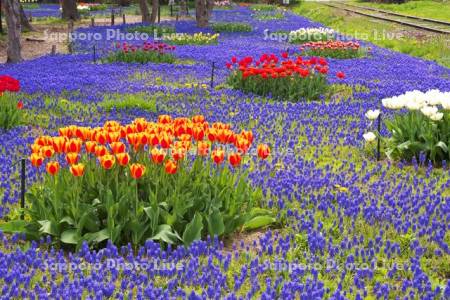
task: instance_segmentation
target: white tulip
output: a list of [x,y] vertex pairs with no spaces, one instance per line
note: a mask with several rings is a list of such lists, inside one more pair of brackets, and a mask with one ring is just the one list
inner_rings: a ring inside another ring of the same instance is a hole
[[440,121],[443,117],[444,114],[440,112],[437,112],[436,114],[429,116],[430,119],[434,121]]
[[436,114],[438,112],[438,108],[435,106],[425,106],[420,109],[423,114],[428,117],[432,117],[431,116]]
[[380,114],[380,110],[376,109],[377,110],[368,110],[365,115],[369,120],[373,120],[377,119]]
[[363,139],[364,137],[365,141],[369,143],[374,141],[376,139],[376,135],[372,132],[368,132],[364,134],[363,135]]
[[413,99],[409,101],[405,105],[407,109],[412,110],[418,110],[422,108],[423,104],[424,103],[419,102],[414,99]]

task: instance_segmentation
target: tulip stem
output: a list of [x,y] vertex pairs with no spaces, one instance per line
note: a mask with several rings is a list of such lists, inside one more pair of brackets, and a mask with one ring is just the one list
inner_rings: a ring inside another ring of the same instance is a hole
[[378,116],[377,121],[378,121],[377,128],[378,133],[377,146],[377,161],[380,161],[380,148],[381,140],[380,142],[381,136],[381,112]]
[[25,200],[25,190],[26,180],[25,175],[26,171],[26,167],[25,162],[26,164],[25,158],[22,158],[21,161],[21,200],[20,204],[21,210],[21,217],[20,215],[21,220],[24,220],[24,216]]

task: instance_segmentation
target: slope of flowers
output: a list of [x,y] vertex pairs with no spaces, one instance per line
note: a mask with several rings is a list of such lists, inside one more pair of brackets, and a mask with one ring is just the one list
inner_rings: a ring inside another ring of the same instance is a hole
[[[344,60],[329,59],[330,73],[342,71],[347,75],[343,80],[329,80],[340,89],[345,84],[353,86],[353,91],[321,101],[306,103],[271,102],[256,96],[224,88],[199,92],[193,88],[170,86],[175,82],[209,83],[212,60],[216,62],[215,85],[223,84],[228,73],[225,64],[231,56],[244,57],[250,55],[279,54],[290,45],[264,39],[264,29],[289,31],[304,27],[320,27],[320,25],[287,13],[284,20],[257,22],[245,8],[214,12],[214,21],[250,23],[254,29],[253,33],[222,36],[218,46],[179,46],[175,51],[177,56],[197,61],[195,65],[156,65],[92,64],[91,44],[80,42],[77,46],[86,54],[46,57],[12,66],[0,66],[0,72],[20,79],[23,92],[31,94],[24,98],[24,107],[34,113],[44,114],[48,108],[44,95],[63,96],[71,103],[78,103],[90,110],[49,107],[58,113],[50,117],[46,128],[33,125],[16,128],[0,135],[0,149],[3,159],[0,163],[0,190],[6,191],[1,208],[4,215],[15,210],[18,199],[19,172],[16,163],[20,157],[31,154],[29,147],[40,134],[54,134],[59,127],[72,124],[96,126],[113,119],[126,124],[139,117],[153,118],[157,115],[138,109],[128,112],[113,111],[109,114],[95,108],[104,93],[165,93],[158,103],[158,114],[168,113],[176,117],[203,113],[212,122],[221,121],[252,130],[255,140],[263,140],[271,145],[272,155],[263,162],[253,158],[243,164],[253,185],[261,187],[268,206],[278,211],[277,219],[285,226],[253,235],[241,242],[239,236],[230,241],[209,240],[195,243],[188,248],[164,249],[150,241],[135,252],[131,246],[118,248],[111,245],[99,251],[90,250],[84,245],[79,252],[69,253],[54,249],[47,239],[31,243],[27,249],[17,249],[23,243],[20,237],[1,235],[3,245],[0,254],[0,285],[5,298],[111,297],[120,299],[129,297],[159,299],[180,297],[203,298],[303,298],[361,299],[367,296],[374,298],[445,299],[450,297],[449,269],[450,179],[448,166],[437,170],[423,158],[410,164],[384,161],[378,163],[364,154],[362,136],[374,126],[364,115],[368,109],[380,108],[381,100],[413,90],[450,92],[450,70],[435,64],[361,43],[373,49],[370,57]],[[191,21],[177,23],[177,32],[198,32]],[[42,175],[27,164],[27,183],[39,180]],[[148,83],[145,73],[160,75],[164,84]],[[148,272],[135,267],[126,270],[126,263],[146,268]],[[106,27],[83,29],[102,33]],[[389,117],[393,113],[381,107],[383,115]],[[112,46],[105,41],[104,48]]]

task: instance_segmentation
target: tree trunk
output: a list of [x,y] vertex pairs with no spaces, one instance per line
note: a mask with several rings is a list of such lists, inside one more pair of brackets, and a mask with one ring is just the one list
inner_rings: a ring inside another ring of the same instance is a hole
[[180,10],[179,15],[184,16],[184,15],[188,15],[187,4],[186,0],[181,0],[180,3]]
[[196,0],[196,15],[197,27],[199,27],[203,28],[208,26],[209,14],[207,6],[207,0]]
[[68,20],[79,20],[80,18],[80,16],[77,9],[77,5],[76,0],[62,0],[62,18]]
[[142,22],[145,23],[150,23],[151,21],[150,15],[149,8],[147,1],[148,0],[139,0],[140,9],[142,17]]
[[20,17],[22,28],[23,30],[28,31],[34,31],[34,29],[30,23],[25,13],[22,5],[20,3]]
[[21,54],[21,33],[20,10],[20,5],[18,0],[0,0],[3,1],[3,8],[5,15],[8,32],[7,60],[7,63],[14,63],[19,62],[23,60]]
[[151,23],[155,23],[156,21],[156,20],[158,13],[159,4],[159,0],[152,0],[152,4],[151,19]]
[[208,21],[211,18],[212,12],[214,5],[214,0],[205,0],[208,2],[206,3],[208,14]]

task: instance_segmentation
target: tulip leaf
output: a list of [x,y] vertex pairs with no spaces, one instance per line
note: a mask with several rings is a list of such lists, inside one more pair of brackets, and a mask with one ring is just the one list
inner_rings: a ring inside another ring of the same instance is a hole
[[260,228],[271,224],[277,221],[276,220],[274,217],[270,216],[266,216],[262,215],[264,216],[257,216],[251,219],[244,224],[244,230],[250,230]]
[[66,216],[62,218],[59,223],[61,224],[63,223],[67,223],[69,225],[73,226],[75,224],[74,220],[70,217],[68,216]]
[[58,235],[58,231],[57,227],[52,221],[48,220],[41,220],[43,221],[38,221],[38,222],[41,226],[39,230],[42,233],[50,234],[51,235],[56,236]]
[[109,237],[110,237],[107,229],[106,228],[104,229],[94,233],[88,233],[83,236],[83,240],[84,239],[88,241],[92,241],[98,243],[99,243],[105,240],[109,239]]
[[178,240],[182,240],[181,239],[177,233],[173,232],[171,226],[166,224],[163,224],[159,226],[156,235],[151,238],[153,240],[159,240],[165,242],[169,244],[175,244]]
[[225,226],[223,221],[223,217],[219,210],[216,209],[212,214],[208,216],[207,220],[208,224],[208,229],[209,233],[212,237],[215,236],[219,236],[223,234],[225,230]]
[[185,246],[189,246],[192,242],[201,238],[201,232],[203,228],[203,224],[202,217],[199,213],[195,213],[195,215],[191,222],[187,224],[182,239]]
[[78,230],[72,229],[68,230],[67,230],[62,233],[60,238],[61,242],[65,243],[66,244],[75,244],[75,246],[79,242],[81,237],[80,236],[77,231]]

